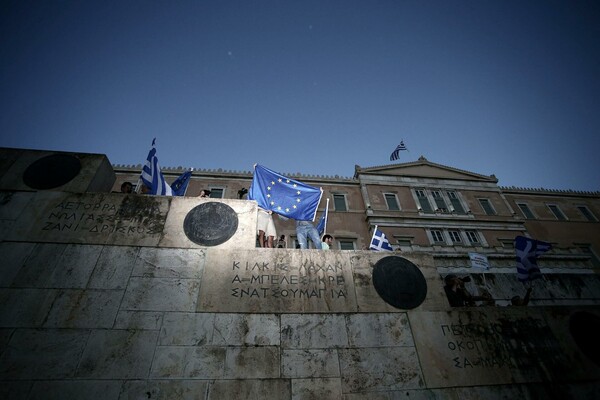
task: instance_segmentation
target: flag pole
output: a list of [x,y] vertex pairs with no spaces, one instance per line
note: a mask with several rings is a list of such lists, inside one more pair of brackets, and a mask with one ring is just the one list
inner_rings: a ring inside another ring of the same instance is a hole
[[324,234],[327,233],[327,228],[328,212],[329,198],[327,198],[326,203],[325,217],[324,230]]
[[[189,181],[187,185],[186,186],[186,187],[182,196],[185,196],[187,192],[188,186],[189,188],[189,183],[191,182],[192,176],[190,173]],[[194,167],[190,168],[190,172],[193,172],[193,168]]]

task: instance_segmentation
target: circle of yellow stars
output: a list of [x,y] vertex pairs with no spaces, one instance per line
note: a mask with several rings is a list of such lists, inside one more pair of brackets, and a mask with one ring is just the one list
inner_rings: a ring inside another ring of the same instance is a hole
[[[285,212],[288,213],[291,211],[290,207],[286,207],[284,209],[281,205],[277,205],[277,209],[278,211],[285,210]],[[271,194],[267,192],[267,197],[270,201],[270,206],[276,206],[275,202],[271,199]],[[271,181],[271,186],[267,186],[267,191],[271,191],[272,188],[276,185],[276,181]],[[294,203],[291,207],[291,208],[295,210],[298,206]],[[297,188],[297,184],[295,183],[290,186],[295,189]],[[300,196],[301,192],[300,190],[296,190],[296,195]],[[277,181],[277,183],[282,183],[284,179],[280,178]],[[284,183],[290,184],[290,179],[286,179]],[[299,197],[297,197],[295,201],[298,203],[301,201]]]

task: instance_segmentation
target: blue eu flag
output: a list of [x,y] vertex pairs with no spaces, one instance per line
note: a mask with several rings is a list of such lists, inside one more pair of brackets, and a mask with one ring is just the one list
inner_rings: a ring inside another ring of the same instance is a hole
[[170,185],[174,196],[184,196],[187,188],[189,184],[192,173],[191,171],[186,171],[180,176]]
[[285,217],[297,220],[310,221],[314,221],[316,213],[322,194],[322,189],[310,186],[279,174],[260,165],[255,165],[253,180],[248,195],[248,199],[257,201],[258,205],[263,209],[270,210]]

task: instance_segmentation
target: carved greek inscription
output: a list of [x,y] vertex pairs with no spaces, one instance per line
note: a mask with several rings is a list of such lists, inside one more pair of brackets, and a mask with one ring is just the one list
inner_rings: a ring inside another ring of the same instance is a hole
[[551,331],[544,321],[531,318],[524,318],[511,321],[505,320],[485,325],[473,323],[469,324],[446,324],[440,325],[443,338],[447,341],[446,346],[451,353],[449,363],[458,369],[471,369],[482,368],[486,369],[509,368],[527,369],[538,368],[540,359],[544,359],[549,365],[559,363],[560,354],[558,341],[552,336]]
[[100,235],[116,233],[128,236],[145,236],[162,233],[166,217],[160,212],[159,204],[154,201],[135,201],[124,199],[120,205],[108,201],[104,198],[90,197],[91,198],[74,201],[63,201],[55,205],[41,223],[40,230],[55,233],[68,232],[87,235]]
[[349,293],[341,264],[321,264],[310,262],[299,266],[281,263],[234,260],[231,267],[230,296],[241,299],[285,299],[294,300],[317,299],[345,299]]

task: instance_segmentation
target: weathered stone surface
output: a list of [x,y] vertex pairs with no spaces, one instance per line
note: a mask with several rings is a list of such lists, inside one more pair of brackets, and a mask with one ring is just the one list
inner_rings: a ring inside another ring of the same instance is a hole
[[144,379],[148,377],[158,335],[158,331],[130,330],[92,330],[76,374],[77,378],[100,379]]
[[205,250],[199,249],[175,249],[153,248],[142,248],[139,252],[131,276],[148,277],[181,278],[198,279],[202,278],[205,260]]
[[116,320],[114,325],[114,329],[134,329],[155,330],[159,330],[163,323],[164,312],[140,311],[120,311],[117,315]]
[[58,400],[71,399],[83,400],[90,399],[97,399],[100,397],[104,399],[118,399],[122,384],[121,381],[88,380],[66,380],[62,381],[43,381],[35,382],[28,398],[33,399]]
[[412,335],[406,314],[397,314],[377,313],[375,314],[351,314],[346,317],[349,342],[350,347],[377,347],[400,346],[414,346]]
[[28,207],[29,203],[36,194],[29,192],[22,192],[4,191],[0,193],[0,220],[6,220],[13,221],[17,220],[23,211]]
[[126,287],[140,249],[139,247],[119,246],[104,246],[89,281],[88,288],[97,289],[125,289]]
[[169,278],[145,278],[133,277],[130,280],[121,305],[121,310],[152,311],[194,311],[196,308],[196,303],[200,284],[200,280]]
[[280,343],[280,332],[279,319],[276,315],[270,314],[215,314],[214,325],[213,344],[217,345],[238,346],[278,346]]
[[176,345],[195,346],[208,345],[212,344],[212,340],[214,328],[214,323],[215,315],[208,313],[198,314],[200,313],[167,313],[164,318],[158,344],[162,346]]
[[317,399],[340,399],[342,394],[342,386],[339,378],[311,378],[307,379],[292,379],[292,399],[306,400]]
[[61,290],[58,294],[43,326],[51,328],[112,328],[114,323],[123,294],[123,290]]
[[320,349],[316,350],[308,349],[302,349],[298,350],[282,350],[282,377],[289,378],[302,378],[325,377],[340,377],[339,361],[337,350],[333,349]]
[[40,327],[43,323],[55,299],[58,294],[58,290],[52,289],[0,289],[0,327]]
[[89,331],[84,330],[52,329],[40,330],[22,329],[15,331],[6,350],[0,357],[0,379],[64,379],[73,378],[81,355],[89,336]]
[[280,378],[280,359],[279,348],[275,346],[261,346],[259,347],[227,347],[227,356],[226,356],[224,377],[231,379],[259,379]]
[[208,393],[208,389],[209,385],[208,381],[188,380],[136,380],[134,381],[127,381],[123,384],[119,400],[137,400],[141,399],[162,400],[205,400]]
[[282,347],[286,349],[293,349],[304,348],[311,349],[348,347],[349,343],[344,316],[337,314],[324,315],[308,314],[287,314],[281,316],[282,343]]
[[211,383],[210,387],[208,400],[237,399],[253,399],[276,400],[287,400],[291,399],[291,388],[290,381],[286,379],[270,379],[266,380],[258,379],[249,379],[245,380],[217,380]]
[[205,347],[183,346],[157,346],[150,377],[155,378],[177,378],[216,379],[224,377],[225,362],[227,349],[224,347]]
[[196,243],[188,238],[184,230],[184,222],[187,215],[198,205],[209,202],[215,202],[222,203],[232,208],[238,216],[236,232],[228,240],[223,243],[209,247],[217,249],[235,249],[244,248],[248,249],[255,248],[256,236],[257,212],[257,206],[255,201],[224,199],[220,199],[182,198],[178,197],[173,199],[165,226],[164,236],[161,240],[159,246],[162,247],[172,247],[195,248],[207,247]]
[[327,253],[315,250],[304,250],[257,249],[251,250],[211,251],[207,258],[197,311],[240,312],[356,312],[356,299],[352,283],[352,273],[348,257],[341,252]]
[[381,347],[379,348],[365,348],[343,349],[338,350],[342,380],[342,388],[344,393],[350,392],[396,390],[404,388],[421,388],[425,386],[415,347]]
[[22,243],[0,242],[0,254],[2,254],[2,263],[0,263],[0,287],[10,287],[19,271],[32,252],[35,246],[33,243]]

